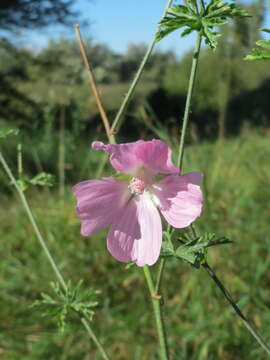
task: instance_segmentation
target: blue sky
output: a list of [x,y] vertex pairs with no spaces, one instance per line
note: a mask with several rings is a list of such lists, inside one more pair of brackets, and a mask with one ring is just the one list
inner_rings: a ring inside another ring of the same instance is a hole
[[[82,18],[87,19],[90,23],[89,29],[82,32],[83,36],[90,37],[97,43],[105,43],[116,52],[124,53],[129,43],[138,43],[142,42],[149,43],[153,37],[157,24],[160,19],[167,0],[76,0],[74,8],[82,13]],[[21,36],[16,38],[19,43],[32,49],[37,50],[46,45],[49,39],[53,39],[63,36],[74,37],[73,29],[62,28],[59,26],[50,26],[49,28],[35,31],[26,31],[22,32]],[[181,39],[179,34],[171,34],[157,46],[164,50],[173,49],[179,56],[192,46],[194,36],[192,37]]]
[[[152,39],[154,33],[161,16],[167,0],[117,0],[113,1],[107,0],[93,0],[93,2],[88,2],[84,0],[77,1],[81,5],[81,9],[86,9],[85,13],[89,14],[89,19],[92,20],[91,34],[97,42],[107,42],[115,51],[124,52],[129,42],[144,42],[149,43]],[[162,41],[159,46],[163,49],[173,49],[180,54],[188,48],[192,46],[192,39],[180,39],[179,34],[173,34],[166,39]]]
[[[83,30],[83,36],[90,37],[97,43],[105,43],[112,49],[117,52],[124,53],[129,42],[138,43],[143,42],[148,43],[151,41],[158,22],[165,6],[166,0],[76,0],[74,8],[80,11],[83,18],[88,20],[91,24],[88,30]],[[73,29],[68,29],[57,26],[50,26],[48,29],[35,31],[24,31],[19,38],[17,36],[17,41],[26,46],[37,50],[45,46],[50,39],[55,39],[62,36],[74,37]],[[176,31],[161,42],[158,47],[164,50],[171,49],[180,57],[183,53],[192,48],[194,41],[194,34],[182,39]],[[269,27],[270,19],[269,16],[265,25]]]

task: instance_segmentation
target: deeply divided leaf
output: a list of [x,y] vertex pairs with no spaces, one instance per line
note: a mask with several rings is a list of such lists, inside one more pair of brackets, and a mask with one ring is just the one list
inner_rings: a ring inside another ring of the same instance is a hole
[[228,3],[227,1],[215,0],[210,0],[206,6],[202,0],[201,2],[200,11],[197,7],[196,2],[192,1],[186,2],[186,5],[175,5],[170,9],[168,11],[166,15],[161,21],[159,30],[156,37],[156,41],[159,41],[172,32],[185,27],[180,36],[185,36],[189,34],[193,31],[199,31],[204,38],[206,43],[213,49],[215,49],[217,45],[216,39],[220,34],[212,28],[226,24],[229,18],[238,17],[248,17],[249,15],[247,11],[239,7],[234,3]]

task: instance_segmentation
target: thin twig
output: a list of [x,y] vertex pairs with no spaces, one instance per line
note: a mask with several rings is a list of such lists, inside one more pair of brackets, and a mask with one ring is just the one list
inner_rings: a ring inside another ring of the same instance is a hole
[[241,311],[237,305],[232,298],[232,297],[228,291],[221,282],[207,262],[203,263],[205,264],[202,264],[203,267],[221,291],[223,295],[224,295],[226,299],[232,307],[235,312],[240,318],[245,326],[248,330],[261,346],[267,353],[269,356],[270,354],[270,349],[269,347],[261,336],[257,331],[255,327],[251,324]]
[[[257,331],[255,327],[251,324],[241,311],[233,299],[229,292],[222,283],[217,276],[214,271],[207,262],[206,260],[202,264],[202,266],[218,287],[235,312],[240,318],[248,330],[257,341],[268,354],[269,356],[270,354],[270,349],[269,347],[264,340]],[[194,224],[193,223],[190,227],[191,233],[194,239],[199,237],[199,235],[197,230],[196,229]]]
[[102,120],[104,125],[105,129],[109,142],[110,143],[115,143],[113,132],[113,131],[110,127],[109,121],[105,110],[102,102],[100,94],[98,90],[97,85],[92,67],[86,53],[85,47],[80,33],[79,26],[80,25],[76,24],[75,23],[74,28],[76,34],[80,49],[83,60],[86,68],[90,84],[95,97],[96,101],[100,114]]
[[[158,32],[159,28],[159,24],[152,39],[152,40],[145,54],[136,74],[132,83],[117,113],[113,123],[111,129],[112,132],[120,130],[119,129],[120,123],[127,109],[127,107],[131,99],[137,85],[140,79],[144,69],[151,55],[156,42],[156,36]],[[166,3],[162,16],[162,19],[166,14],[166,13],[171,5],[173,1],[174,0],[168,0]]]

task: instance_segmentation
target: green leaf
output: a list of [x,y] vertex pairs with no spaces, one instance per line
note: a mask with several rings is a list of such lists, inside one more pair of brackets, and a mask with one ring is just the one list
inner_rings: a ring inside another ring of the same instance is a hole
[[253,60],[251,61],[258,60],[270,60],[270,41],[264,40],[260,40],[255,43],[260,47],[254,48],[252,49],[250,53],[243,59],[246,60]]
[[18,135],[19,131],[19,129],[15,128],[7,128],[9,129],[4,129],[0,130],[0,138],[5,138],[9,136],[14,136]]
[[201,264],[204,260],[206,255],[206,250],[210,247],[231,243],[233,242],[224,237],[218,238],[215,239],[215,234],[207,232],[201,236],[191,240],[188,236],[188,242],[179,246],[175,252],[175,256],[183,259],[191,264],[197,268],[199,268]]
[[191,28],[189,28],[185,29],[181,34],[181,37],[184,37],[188,35],[195,30]]
[[76,312],[87,317],[91,320],[94,314],[94,308],[99,304],[96,300],[96,296],[100,292],[90,289],[82,289],[83,280],[81,280],[73,287],[70,281],[68,282],[66,291],[61,288],[59,283],[51,283],[51,286],[56,296],[56,299],[47,294],[41,293],[41,300],[37,300],[30,306],[35,307],[40,307],[44,308],[42,316],[49,316],[56,320],[60,331],[64,331],[67,321],[67,316],[71,311]]
[[20,188],[23,192],[27,190],[29,186],[29,179],[25,177],[22,174],[19,179],[18,178],[17,183]]
[[192,264],[195,264],[197,256],[193,251],[192,248],[187,247],[186,245],[181,245],[183,246],[179,246],[175,253],[176,257],[181,258],[187,261]]
[[163,241],[162,245],[162,249],[160,255],[162,257],[170,257],[175,255],[175,253],[174,248],[172,243],[168,241]]
[[175,255],[175,252],[174,247],[172,242],[172,238],[173,232],[168,231],[164,231],[163,234],[164,240],[162,243],[161,257],[170,257]]
[[[256,44],[258,47],[252,49],[250,53],[243,59],[245,60],[252,60],[250,61],[259,60],[270,60],[270,40],[260,40],[256,42]],[[259,29],[262,31],[270,33],[270,29]]]
[[48,173],[42,172],[33,177],[32,179],[28,180],[30,184],[34,185],[45,186],[53,186],[55,183],[55,179],[53,175]]
[[264,28],[263,29],[259,29],[264,32],[270,33],[270,29]]
[[263,48],[270,50],[270,41],[264,40],[260,40],[256,42],[256,46],[257,45]]
[[167,12],[166,16],[161,21],[159,30],[156,37],[156,41],[159,41],[173,31],[186,27],[181,34],[182,37],[187,35],[194,31],[200,32],[205,39],[205,42],[214,50],[218,44],[216,38],[221,34],[211,28],[226,24],[229,18],[238,17],[248,17],[250,16],[246,10],[242,9],[235,4],[220,0],[211,0],[206,7],[203,0],[200,1],[202,5],[199,13],[196,8],[193,1],[187,1],[185,5],[175,5],[170,9]]

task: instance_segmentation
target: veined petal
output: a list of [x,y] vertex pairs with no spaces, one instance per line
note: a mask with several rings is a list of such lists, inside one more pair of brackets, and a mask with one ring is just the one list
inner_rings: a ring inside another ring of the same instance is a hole
[[172,152],[168,145],[161,140],[153,139],[152,141],[148,141],[139,143],[134,149],[137,159],[141,161],[144,167],[151,170],[153,174],[161,173],[166,174],[179,174],[179,168],[174,165],[172,161]]
[[114,144],[105,145],[101,142],[93,142],[91,147],[97,150],[103,150],[109,153],[111,165],[118,171],[137,176],[142,174],[141,170],[146,173],[148,172],[153,175],[158,173],[171,174],[179,174],[179,169],[172,162],[172,154],[171,150],[167,145],[167,144],[160,140],[154,139],[150,141],[144,141],[140,140],[136,142],[116,145]]
[[155,205],[148,192],[144,192],[142,195],[138,196],[138,217],[140,225],[141,233],[141,239],[138,243],[137,248],[137,260],[136,262],[138,266],[153,265],[158,259],[160,253],[162,241],[162,225],[160,216],[158,211]]
[[202,174],[198,172],[192,172],[179,176],[168,176],[157,183],[153,185],[153,193],[157,200],[158,206],[161,212],[168,222],[171,225],[176,228],[183,228],[189,226],[196,218],[200,216],[202,208],[202,193],[199,185],[202,179]]
[[160,216],[156,207],[150,197],[149,193],[145,192],[141,195],[138,195],[129,202],[123,211],[122,215],[113,223],[109,231],[107,239],[107,246],[109,251],[117,260],[125,262],[134,261],[138,266],[153,265],[158,259],[160,252],[162,240],[162,228]]
[[141,237],[140,227],[139,225],[137,213],[137,206],[135,201],[132,198],[128,203],[120,216],[115,221],[110,228],[107,238],[107,247],[112,256],[118,260],[123,262],[127,262],[136,261],[137,257],[137,248],[136,243]]
[[81,182],[73,187],[73,192],[77,200],[77,214],[82,221],[81,232],[82,236],[87,236],[92,235],[113,222],[127,202],[129,197],[128,184],[127,182],[111,178],[104,178],[101,180],[92,180]]
[[110,144],[106,145],[101,142],[96,141],[92,143],[92,148],[96,150],[103,150],[109,153],[111,165],[118,171],[123,172],[121,173],[131,174],[135,172],[137,168],[141,166],[141,164],[136,157],[134,153],[134,149],[138,143],[144,142],[140,140],[132,143],[120,144],[118,145],[114,144]]

